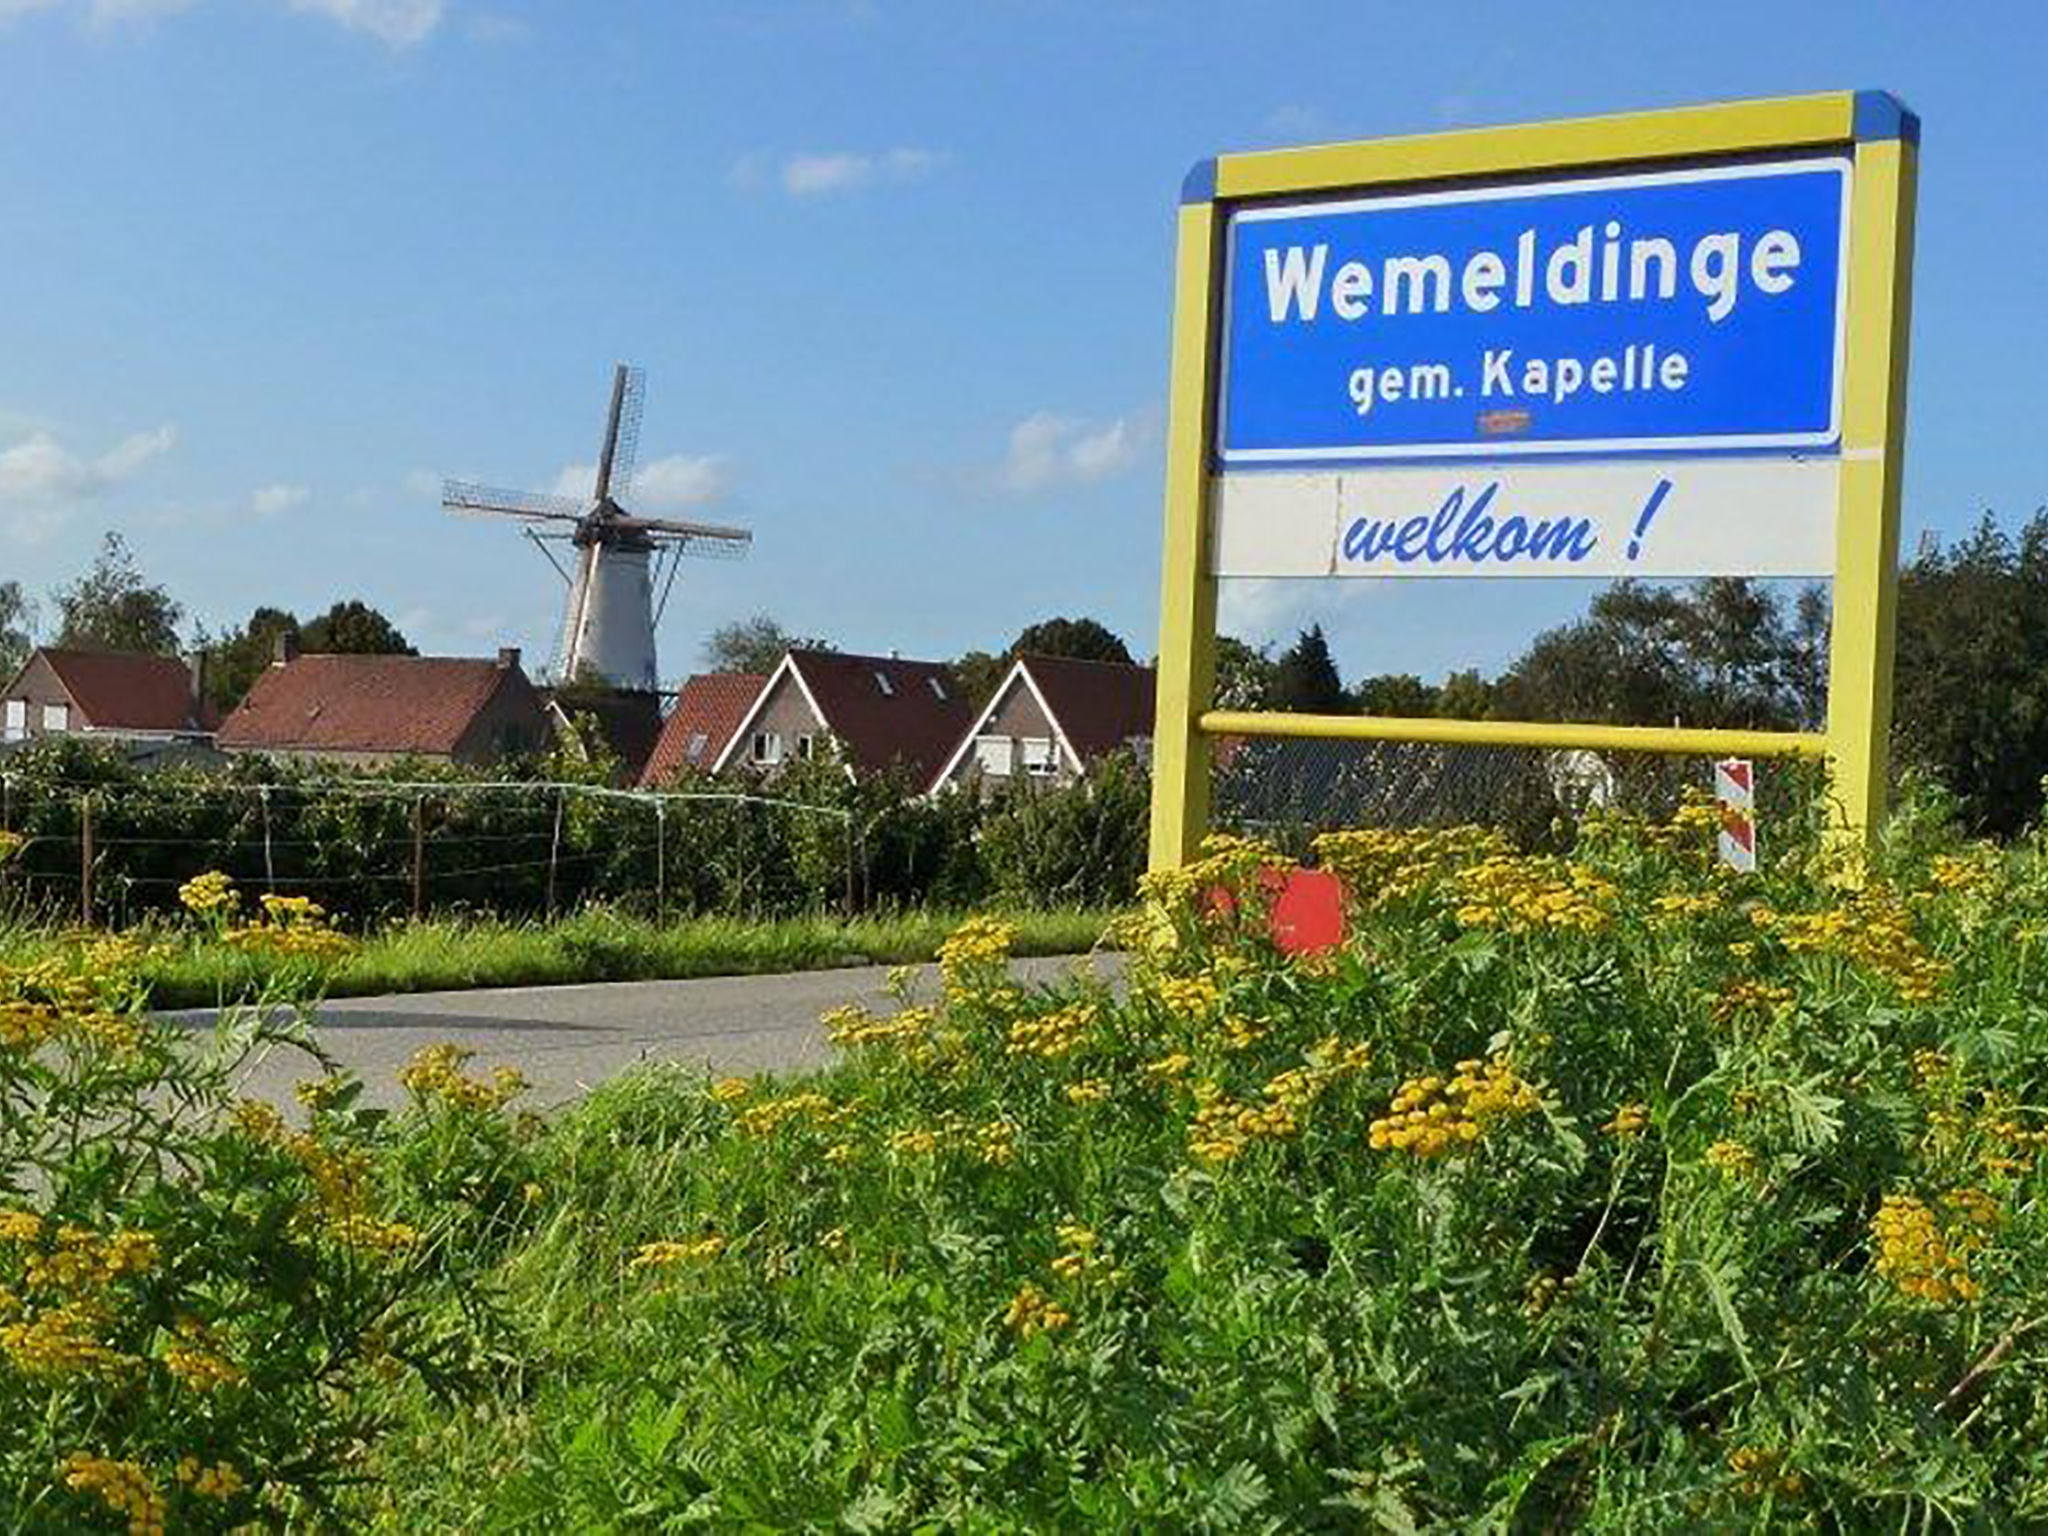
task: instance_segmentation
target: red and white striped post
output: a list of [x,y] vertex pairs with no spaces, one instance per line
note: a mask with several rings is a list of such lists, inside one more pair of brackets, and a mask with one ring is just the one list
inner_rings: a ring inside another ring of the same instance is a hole
[[1740,873],[1754,873],[1758,862],[1754,813],[1754,773],[1752,763],[1745,759],[1724,759],[1715,763],[1715,791],[1720,810],[1719,855],[1722,863]]

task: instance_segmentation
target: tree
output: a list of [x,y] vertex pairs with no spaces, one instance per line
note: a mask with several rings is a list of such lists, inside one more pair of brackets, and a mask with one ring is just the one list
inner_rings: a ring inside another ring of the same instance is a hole
[[244,625],[217,636],[201,636],[201,642],[207,653],[206,694],[223,716],[235,709],[275,657],[277,640],[281,634],[297,635],[301,627],[295,615],[289,611],[259,605]]
[[1354,692],[1355,705],[1362,713],[1388,718],[1418,718],[1436,715],[1438,691],[1412,674],[1384,674],[1363,680]]
[[795,637],[768,614],[758,614],[748,619],[732,621],[715,630],[705,644],[703,654],[706,665],[712,672],[766,674],[773,672],[787,651],[794,649],[835,650],[834,646],[822,639]]
[[1012,663],[1007,655],[996,655],[977,649],[964,654],[949,665],[956,688],[972,707],[977,709],[986,704],[1002,681]]
[[1479,720],[1487,717],[1492,708],[1495,689],[1475,668],[1449,674],[1437,692],[1436,712],[1439,717],[1449,719]]
[[1300,633],[1295,643],[1280,656],[1275,666],[1272,708],[1298,713],[1342,713],[1349,704],[1320,623]]
[[58,648],[176,655],[179,650],[178,626],[184,611],[164,587],[146,581],[124,539],[116,532],[109,531],[91,568],[74,583],[54,593],[59,615]]
[[2009,835],[2040,814],[2042,774],[2048,773],[2048,512],[2036,512],[2013,541],[1986,515],[1970,538],[1950,549],[1930,548],[1902,570],[1898,599],[1893,741],[1900,763],[1934,774],[1958,797],[1966,820],[1979,831]]
[[1586,617],[1542,633],[1500,681],[1497,712],[1512,719],[1776,729],[1793,726],[1802,707],[1791,681],[1796,647],[1775,594],[1743,578],[1709,578],[1680,591],[1623,580],[1594,597]]
[[1055,617],[1029,626],[1021,632],[1005,654],[1010,659],[1025,655],[1132,664],[1133,659],[1122,639],[1095,619]]
[[33,609],[17,581],[0,582],[0,681],[9,680],[25,661],[33,646]]
[[309,653],[371,655],[417,655],[416,650],[390,620],[379,611],[359,600],[338,601],[323,614],[306,623],[299,632],[300,648]]
[[1242,711],[1263,709],[1271,706],[1277,685],[1276,665],[1265,647],[1256,647],[1237,637],[1220,635],[1216,638],[1214,700],[1215,708]]

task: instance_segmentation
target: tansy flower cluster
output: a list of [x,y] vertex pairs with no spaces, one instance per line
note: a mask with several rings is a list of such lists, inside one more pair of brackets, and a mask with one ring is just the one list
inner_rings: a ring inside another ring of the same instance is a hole
[[1915,1195],[1895,1194],[1885,1196],[1870,1225],[1877,1251],[1875,1270],[1905,1295],[1940,1306],[1978,1298],[1982,1291],[1968,1271],[1969,1254],[1982,1246],[2001,1217],[1996,1204],[1978,1190],[1956,1191],[1946,1200],[1955,1218],[1951,1231],[1945,1232],[1933,1209]]
[[778,1098],[766,1099],[737,1111],[734,1124],[745,1134],[764,1137],[772,1135],[785,1124],[795,1120],[805,1120],[822,1124],[833,1124],[843,1114],[826,1095],[813,1091],[804,1091]]
[[221,871],[213,870],[201,874],[187,881],[178,888],[178,900],[185,909],[203,920],[224,920],[234,914],[240,903],[240,896],[231,877]]
[[1012,995],[1006,980],[1009,956],[1015,937],[1015,926],[990,917],[976,915],[959,926],[939,947],[938,954],[947,1000],[957,1006],[1004,1006]]
[[527,1083],[514,1068],[498,1067],[489,1081],[468,1077],[462,1070],[475,1052],[446,1042],[420,1049],[399,1073],[400,1084],[422,1103],[437,1100],[450,1107],[476,1111],[495,1111],[526,1090]]
[[1098,1016],[1099,1008],[1091,1002],[1078,1002],[1036,1017],[1017,1020],[1008,1029],[1006,1051],[1010,1056],[1031,1056],[1049,1060],[1061,1059],[1081,1048]]
[[1362,1071],[1370,1064],[1370,1049],[1331,1037],[1310,1048],[1307,1065],[1282,1071],[1266,1082],[1259,1103],[1242,1103],[1226,1095],[1216,1082],[1203,1082],[1194,1089],[1197,1108],[1187,1128],[1190,1154],[1209,1163],[1227,1163],[1240,1155],[1256,1139],[1280,1140],[1295,1135],[1307,1110],[1332,1082],[1345,1075]]
[[200,1394],[209,1394],[222,1388],[240,1385],[246,1378],[246,1373],[222,1356],[210,1331],[196,1321],[188,1319],[179,1325],[177,1340],[165,1344],[160,1355],[167,1371],[185,1387]]
[[217,1461],[210,1466],[203,1464],[195,1456],[187,1455],[180,1458],[175,1469],[175,1479],[201,1497],[221,1501],[230,1500],[246,1486],[243,1479],[233,1465],[225,1461]]
[[163,1536],[166,1514],[166,1502],[145,1470],[135,1461],[119,1461],[74,1451],[63,1464],[64,1482],[73,1490],[96,1495],[109,1510],[127,1516],[129,1536]]
[[1376,910],[1432,890],[1457,871],[1484,859],[1508,856],[1513,852],[1505,837],[1491,829],[1467,826],[1443,829],[1403,830],[1370,828],[1325,833],[1316,838],[1313,845],[1318,863],[1340,876],[1354,899]]
[[1873,885],[1858,892],[1848,904],[1813,913],[1780,913],[1764,906],[1753,909],[1751,915],[1756,927],[1775,933],[1793,953],[1833,953],[1890,980],[1904,1002],[1932,1001],[1950,968],[1930,954],[1911,929],[1910,914],[1892,893]]
[[1453,915],[1461,927],[1490,927],[1513,933],[1545,929],[1593,932],[1609,924],[1616,891],[1612,883],[1583,866],[1554,860],[1500,855],[1458,872],[1454,883],[1460,902]]
[[1736,1448],[1729,1456],[1729,1467],[1738,1479],[1737,1488],[1746,1498],[1759,1499],[1769,1495],[1785,1498],[1795,1498],[1803,1491],[1804,1483],[1799,1473],[1785,1470],[1783,1452],[1751,1445]]
[[1710,1145],[1704,1156],[1708,1165],[1729,1178],[1739,1180],[1752,1180],[1760,1171],[1756,1154],[1743,1143],[1729,1139],[1720,1139]]
[[1648,1107],[1641,1103],[1630,1103],[1619,1107],[1611,1120],[1601,1127],[1603,1132],[1622,1139],[1627,1139],[1640,1135],[1648,1126]]
[[347,957],[354,950],[353,940],[329,926],[325,909],[309,898],[271,894],[260,897],[266,921],[228,929],[222,936],[227,943],[245,951],[258,952],[325,965],[335,963]]
[[925,1042],[935,1021],[934,1009],[921,1006],[908,1006],[889,1016],[875,1016],[856,1003],[825,1011],[820,1020],[833,1044],[848,1050],[869,1046],[910,1047]]
[[1003,1323],[1025,1341],[1041,1333],[1057,1332],[1072,1322],[1070,1313],[1046,1297],[1037,1286],[1027,1283],[1017,1293],[1004,1314]]
[[1419,1158],[1438,1157],[1474,1145],[1494,1120],[1533,1112],[1541,1106],[1536,1088],[1517,1074],[1504,1054],[1498,1054],[1486,1061],[1472,1059],[1459,1062],[1448,1079],[1433,1073],[1405,1081],[1390,1102],[1387,1113],[1369,1126],[1369,1144],[1376,1150],[1404,1150]]
[[1202,1018],[1218,1006],[1219,994],[1215,979],[1210,974],[1196,974],[1187,977],[1161,976],[1151,979],[1151,989],[1167,1012],[1183,1018]]
[[663,1240],[646,1243],[639,1248],[629,1264],[629,1269],[667,1268],[681,1264],[709,1262],[723,1254],[727,1246],[725,1238],[715,1233],[693,1240]]

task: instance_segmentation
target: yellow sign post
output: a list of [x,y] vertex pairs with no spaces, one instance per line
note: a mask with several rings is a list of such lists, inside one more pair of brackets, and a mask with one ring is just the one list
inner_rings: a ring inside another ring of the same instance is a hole
[[[1826,758],[1843,832],[1866,838],[1885,813],[1918,120],[1888,94],[1858,91],[1217,157],[1190,172],[1179,215],[1168,434],[1150,864],[1160,870],[1189,859],[1209,825],[1210,739],[1219,735],[1342,738],[1714,756]],[[1834,596],[1826,731],[1818,733],[1304,715],[1212,709],[1218,574],[1343,576],[1789,574],[1831,574]]]

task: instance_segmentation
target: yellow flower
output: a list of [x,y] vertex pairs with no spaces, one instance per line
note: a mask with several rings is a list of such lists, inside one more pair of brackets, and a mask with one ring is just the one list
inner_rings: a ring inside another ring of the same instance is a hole
[[1093,1078],[1066,1085],[1065,1095],[1073,1104],[1085,1106],[1100,1103],[1109,1098],[1111,1091],[1110,1083],[1102,1079]]
[[1870,1224],[1878,1251],[1874,1270],[1907,1296],[1937,1305],[1976,1300],[1982,1292],[1967,1268],[1970,1254],[1985,1243],[1985,1234],[1997,1225],[2001,1214],[1989,1197],[1974,1189],[1953,1191],[1946,1200],[1958,1219],[1957,1230],[1945,1231],[1933,1209],[1915,1195],[1887,1194]]
[[1620,1138],[1631,1138],[1642,1133],[1648,1123],[1648,1108],[1642,1103],[1629,1103],[1618,1108],[1612,1120],[1601,1127],[1602,1131]]
[[716,1233],[689,1241],[661,1240],[642,1245],[628,1265],[629,1269],[664,1268],[691,1262],[708,1262],[719,1257],[726,1249],[726,1240]]
[[162,1536],[166,1514],[165,1500],[143,1467],[133,1461],[119,1461],[74,1451],[61,1466],[67,1487],[80,1492],[97,1494],[102,1503],[113,1512],[127,1516],[130,1536]]
[[192,1489],[198,1496],[223,1501],[231,1499],[246,1486],[238,1471],[227,1461],[218,1461],[211,1466],[202,1465],[195,1456],[187,1455],[180,1458],[175,1470],[176,1480]]
[[1468,1060],[1459,1062],[1449,1080],[1433,1073],[1407,1080],[1398,1089],[1385,1115],[1370,1123],[1369,1145],[1376,1150],[1403,1150],[1421,1159],[1442,1156],[1472,1147],[1494,1120],[1533,1113],[1541,1104],[1537,1089],[1514,1071],[1505,1055],[1497,1054],[1488,1061]]
[[231,878],[223,872],[217,870],[204,873],[185,882],[178,890],[179,901],[188,911],[203,918],[225,917],[231,915],[240,903],[240,897]]
[[1055,1332],[1071,1323],[1071,1314],[1045,1297],[1035,1285],[1026,1284],[1019,1291],[1006,1310],[1003,1321],[1005,1325],[1027,1340],[1041,1333]]
[[1759,1166],[1755,1153],[1741,1142],[1725,1139],[1715,1141],[1704,1155],[1708,1164],[1731,1179],[1751,1180],[1758,1174]]

